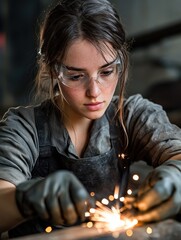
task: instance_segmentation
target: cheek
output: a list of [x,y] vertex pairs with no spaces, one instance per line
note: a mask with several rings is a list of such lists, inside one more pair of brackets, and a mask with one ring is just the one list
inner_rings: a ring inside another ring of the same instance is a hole
[[75,103],[79,101],[78,100],[81,98],[81,94],[80,91],[74,90],[76,89],[69,88],[62,86],[61,88],[63,96],[64,96],[67,101],[67,102],[71,102]]
[[111,85],[110,86],[106,88],[107,93],[108,93],[112,94],[110,93],[114,94],[115,91],[118,84],[118,81],[117,81]]

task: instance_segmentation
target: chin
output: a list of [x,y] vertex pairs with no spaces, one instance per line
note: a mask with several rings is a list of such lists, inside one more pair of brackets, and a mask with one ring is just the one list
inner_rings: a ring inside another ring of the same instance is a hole
[[86,117],[91,120],[95,120],[100,118],[104,115],[105,111],[100,111],[102,112],[92,112],[91,114],[87,114],[87,116]]

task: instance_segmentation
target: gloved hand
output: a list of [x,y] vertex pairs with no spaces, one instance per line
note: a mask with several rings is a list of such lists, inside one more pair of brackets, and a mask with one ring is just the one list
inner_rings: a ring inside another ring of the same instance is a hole
[[126,211],[126,215],[130,217],[135,217],[138,221],[142,222],[146,222],[159,221],[171,217],[175,216],[181,212],[181,161],[177,160],[169,160],[164,163],[158,167],[151,171],[143,183],[138,190],[137,194],[133,197],[125,197],[125,206],[129,206],[130,210]]
[[51,220],[53,224],[57,225],[68,224],[74,224],[78,220],[85,221],[85,213],[92,204],[92,200],[90,196],[84,187],[80,182],[71,172],[62,170],[54,173],[43,179],[38,178],[23,182],[17,186],[16,191],[16,199],[17,205],[21,213],[25,218],[29,218],[37,216],[44,220]]

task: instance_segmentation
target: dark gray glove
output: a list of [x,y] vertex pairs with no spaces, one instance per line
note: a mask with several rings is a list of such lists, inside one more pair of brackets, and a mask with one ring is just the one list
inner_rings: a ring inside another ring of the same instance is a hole
[[159,221],[171,217],[175,216],[180,213],[181,209],[181,160],[169,160],[164,163],[158,167],[151,171],[143,183],[140,187],[135,197],[125,197],[125,203],[130,209],[130,205],[133,207],[129,211],[129,217],[135,217],[141,222],[146,222]]
[[33,179],[22,183],[17,186],[16,193],[16,199],[17,205],[22,215],[26,218],[36,217],[38,216],[44,220],[51,220],[53,224],[59,225],[66,224],[74,224],[78,220],[85,221],[85,213],[92,204],[92,200],[90,196],[84,187],[80,182],[71,172],[67,171],[58,171],[54,173],[43,179]]

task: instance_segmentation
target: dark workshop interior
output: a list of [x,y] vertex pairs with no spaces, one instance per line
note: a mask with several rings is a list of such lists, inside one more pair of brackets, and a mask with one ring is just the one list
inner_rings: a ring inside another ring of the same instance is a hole
[[[167,112],[172,122],[180,126],[181,124],[181,103],[180,99],[181,83],[181,17],[180,13],[181,3],[179,0],[175,0],[171,1],[167,0],[152,1],[148,0],[139,0],[135,1],[131,0],[111,0],[120,13],[122,21],[125,27],[130,48],[130,63],[129,78],[127,86],[127,95],[138,93],[162,105]],[[34,79],[36,74],[37,46],[37,42],[38,25],[46,7],[50,4],[51,0],[29,0],[25,1],[21,0],[1,0],[0,5],[0,101],[1,116],[8,106],[13,106],[30,103],[32,99]]]
[[[156,103],[161,104],[166,111],[171,122],[181,127],[181,0],[110,0],[115,5],[119,12],[126,31],[130,54],[130,60],[129,73],[126,94],[128,96],[139,93]],[[34,87],[34,81],[37,70],[36,64],[38,52],[37,40],[38,27],[45,10],[52,1],[48,0],[1,0],[0,3],[0,118],[9,107],[29,104],[33,101]],[[173,239],[179,239],[181,226],[178,222],[173,222],[170,220],[158,225],[151,225],[154,231],[153,238],[143,234],[144,239],[162,239],[167,240],[174,233],[179,237]],[[141,239],[139,235],[146,231],[140,228],[140,230],[136,231],[133,240]],[[112,235],[94,239],[100,239],[104,240],[115,239]],[[118,235],[117,239],[130,239],[128,236],[124,235],[122,237]],[[66,234],[64,239],[69,239]],[[147,169],[145,165],[141,169]],[[170,224],[172,225],[172,231],[171,233]],[[137,171],[136,167],[133,171]]]

